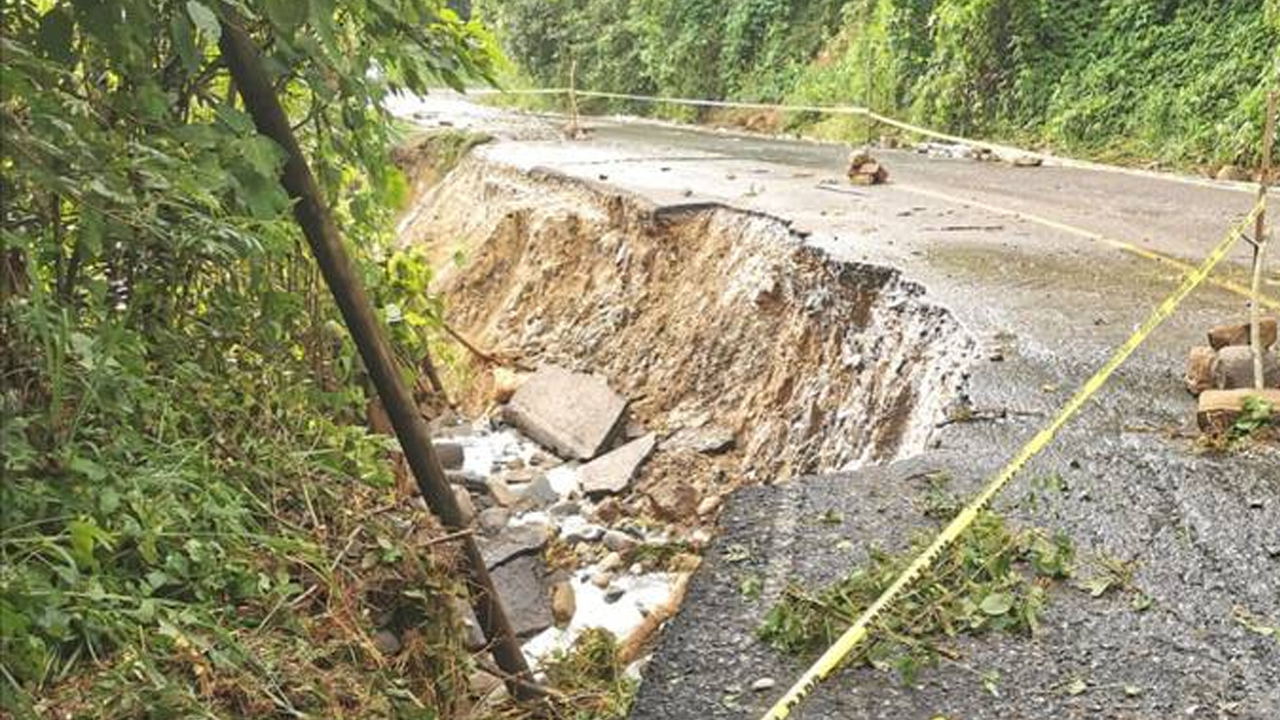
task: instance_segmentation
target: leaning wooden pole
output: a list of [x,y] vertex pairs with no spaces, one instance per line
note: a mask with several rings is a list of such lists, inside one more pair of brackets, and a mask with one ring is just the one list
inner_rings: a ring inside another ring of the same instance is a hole
[[412,397],[398,375],[396,364],[372,310],[371,304],[266,73],[258,50],[233,13],[224,6],[220,47],[232,77],[259,132],[275,141],[288,154],[280,180],[294,201],[294,215],[304,233],[387,412],[396,435],[426,503],[450,533],[459,533],[464,551],[465,571],[472,607],[498,666],[509,676],[508,687],[513,696],[526,700],[539,694],[474,539],[463,531],[468,527],[433,448],[429,432]]
[[1255,390],[1265,389],[1264,356],[1265,350],[1262,345],[1260,312],[1261,281],[1267,243],[1266,232],[1266,205],[1271,173],[1271,157],[1275,132],[1278,93],[1273,89],[1268,96],[1266,119],[1264,125],[1259,183],[1259,202],[1263,204],[1255,220],[1254,247],[1251,289],[1252,300],[1250,314],[1250,343],[1252,348]]

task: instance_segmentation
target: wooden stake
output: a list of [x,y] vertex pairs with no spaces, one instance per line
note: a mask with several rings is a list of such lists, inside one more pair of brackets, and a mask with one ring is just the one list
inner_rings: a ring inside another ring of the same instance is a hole
[[580,132],[578,105],[576,95],[576,68],[577,64],[576,53],[572,53],[569,74],[569,88],[568,99],[570,104],[571,118],[571,123],[569,133],[570,139],[577,139]]
[[473,608],[497,665],[510,677],[507,688],[517,699],[531,699],[540,696],[473,536],[464,533],[469,529],[432,445],[430,434],[409,391],[400,379],[396,363],[377,322],[363,286],[266,73],[259,53],[233,10],[225,3],[222,8],[220,48],[232,77],[259,132],[275,141],[287,153],[281,181],[294,202],[294,215],[307,240],[375,386],[425,501],[450,534],[459,536],[464,558],[464,570]]
[[1254,244],[1251,291],[1252,297],[1250,315],[1250,342],[1252,347],[1255,389],[1263,390],[1265,386],[1264,369],[1264,356],[1265,350],[1262,346],[1260,314],[1261,280],[1265,260],[1266,240],[1266,207],[1271,168],[1271,158],[1276,120],[1278,93],[1273,89],[1268,95],[1267,112],[1262,141],[1262,152],[1259,182],[1259,202],[1263,204],[1255,220]]

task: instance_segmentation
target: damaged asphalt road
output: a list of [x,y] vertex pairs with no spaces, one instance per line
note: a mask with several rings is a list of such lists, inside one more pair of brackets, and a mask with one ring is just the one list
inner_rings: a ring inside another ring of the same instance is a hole
[[[995,506],[1019,524],[1063,531],[1073,540],[1078,557],[1108,557],[1133,562],[1135,589],[1151,602],[1137,610],[1131,592],[1094,597],[1066,583],[1054,586],[1036,638],[995,634],[954,640],[958,660],[920,671],[914,685],[904,686],[893,670],[847,667],[819,686],[793,716],[804,718],[1271,718],[1280,716],[1280,640],[1259,630],[1280,625],[1280,452],[1262,449],[1220,457],[1199,453],[1192,438],[1194,400],[1181,388],[1185,353],[1213,323],[1243,317],[1244,301],[1215,287],[1197,291],[1019,477]],[[814,230],[811,242],[841,257],[889,264],[926,284],[928,297],[952,311],[985,349],[956,405],[983,420],[945,424],[925,454],[899,464],[737,491],[721,514],[721,531],[646,671],[631,718],[758,718],[812,660],[776,653],[754,637],[761,619],[789,581],[815,586],[836,580],[864,560],[869,547],[901,552],[920,533],[937,529],[923,514],[924,471],[943,470],[961,495],[974,490],[1034,433],[1178,281],[1167,269],[991,213],[928,202],[897,193],[889,184],[813,217],[804,198],[796,199],[796,222]],[[940,161],[953,192],[1047,214],[1047,200],[1074,186],[1086,189],[1059,217],[1085,225],[1195,261],[1249,201],[1228,192],[1154,182],[1133,190],[1130,178],[1103,178],[1103,185],[1125,185],[1125,194],[1105,198],[1091,189],[1087,174]],[[1068,489],[1034,505],[1023,502],[1036,480],[1057,474]],[[756,601],[742,595],[742,580],[756,574],[765,590]],[[1022,171],[1028,199],[1015,195],[1009,175]],[[936,231],[941,222],[974,230],[946,235]],[[797,153],[813,156],[821,150],[795,142]],[[839,527],[816,522],[822,516],[843,518]],[[767,188],[745,202],[766,203]],[[914,174],[928,161],[909,157]]]
[[[864,560],[871,547],[900,552],[917,536],[937,529],[924,514],[925,472],[944,471],[960,495],[973,491],[1035,432],[1177,284],[1180,271],[1018,217],[937,199],[937,192],[1040,215],[1196,263],[1253,201],[1247,193],[1062,168],[1024,168],[885,152],[888,184],[828,191],[847,150],[838,146],[701,133],[667,127],[599,122],[591,142],[513,141],[481,147],[481,161],[530,173],[543,170],[645,199],[660,208],[716,204],[781,218],[834,259],[894,270],[924,287],[923,300],[946,310],[979,347],[958,397],[928,398],[927,407],[950,405],[954,422],[942,418],[925,451],[904,460],[738,490],[723,507],[718,536],[646,667],[631,718],[758,718],[811,661],[776,652],[755,638],[760,621],[789,582],[813,585],[837,580]],[[793,716],[804,718],[1248,718],[1280,718],[1280,641],[1266,629],[1280,626],[1280,451],[1258,447],[1224,456],[1205,454],[1194,443],[1194,400],[1182,387],[1186,354],[1212,324],[1243,319],[1247,306],[1240,296],[1206,284],[1196,291],[1020,475],[995,505],[1017,524],[1066,532],[1080,557],[1105,557],[1133,563],[1133,591],[1092,596],[1065,583],[1053,586],[1035,638],[990,634],[952,640],[956,659],[925,669],[906,687],[892,671],[848,666],[821,684]],[[1060,477],[1066,489],[1033,504],[1025,500],[1041,478]],[[1241,279],[1248,251],[1238,246],[1217,276]],[[748,576],[762,584],[758,599],[741,590]],[[1280,277],[1270,270],[1263,285],[1274,297]]]

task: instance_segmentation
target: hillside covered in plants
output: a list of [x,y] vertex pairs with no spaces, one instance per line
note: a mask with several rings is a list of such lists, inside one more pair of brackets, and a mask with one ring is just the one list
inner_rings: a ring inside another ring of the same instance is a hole
[[[1258,151],[1265,83],[1280,77],[1280,2],[1269,0],[885,0],[514,0],[480,3],[478,9],[496,29],[507,52],[532,84],[565,86],[571,59],[576,58],[578,87],[628,93],[810,104],[862,104],[913,122],[981,138],[996,138],[1104,158],[1185,165],[1208,163],[1254,164]],[[792,113],[773,124],[838,139],[860,130],[848,121]],[[608,110],[650,111],[635,104],[613,103]],[[658,107],[660,114],[689,111]]]

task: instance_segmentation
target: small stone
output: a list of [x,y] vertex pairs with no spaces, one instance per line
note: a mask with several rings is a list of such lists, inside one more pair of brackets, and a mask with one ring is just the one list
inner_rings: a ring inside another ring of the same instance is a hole
[[595,506],[593,514],[596,520],[602,523],[609,524],[615,521],[622,513],[622,508],[620,502],[615,498],[610,497],[603,500]]
[[772,689],[776,686],[776,681],[770,677],[761,677],[752,683],[751,688],[753,691],[760,692]]
[[604,528],[589,522],[581,516],[574,515],[564,518],[561,524],[560,531],[561,538],[570,543],[597,542],[606,534]]
[[554,490],[544,474],[539,474],[531,481],[519,490],[519,504],[521,508],[535,509],[544,508],[560,499],[560,495]]
[[470,491],[482,493],[488,491],[488,479],[475,473],[455,470],[447,470],[445,474],[448,482],[455,485],[461,485],[465,487]]
[[444,441],[436,441],[431,444],[442,467],[447,470],[458,470],[462,468],[464,463],[464,453],[463,448],[459,443]]
[[460,512],[465,523],[470,524],[476,516],[476,510],[470,494],[465,487],[457,486],[452,486],[453,493]]
[[478,523],[482,532],[488,534],[496,534],[506,527],[510,517],[510,513],[504,508],[495,506],[486,509],[480,512],[478,516]]
[[398,636],[394,632],[384,629],[376,632],[372,637],[372,641],[377,650],[384,655],[393,655],[400,651],[402,645]]
[[552,505],[547,511],[552,517],[562,518],[581,513],[580,503],[573,500],[562,500]]
[[488,492],[499,505],[508,507],[516,505],[520,499],[520,494],[511,489],[509,485],[502,479],[497,477],[488,478],[487,487]]
[[647,492],[657,514],[664,519],[671,521],[682,521],[695,516],[699,502],[698,492],[693,486],[677,479],[660,484]]
[[624,590],[616,587],[612,587],[607,589],[604,596],[605,603],[610,604],[616,603],[624,594]]
[[568,627],[576,611],[576,600],[572,585],[569,581],[562,581],[555,584],[551,589],[552,607],[552,615],[556,626],[561,628]]
[[662,443],[665,449],[678,450],[690,450],[698,453],[710,455],[717,455],[731,450],[735,444],[734,434],[730,429],[717,425],[708,425],[701,427],[686,427],[674,433]]
[[622,567],[624,561],[620,553],[616,552],[609,552],[598,564],[598,569],[603,573],[613,572]]
[[613,574],[609,572],[600,572],[593,576],[591,580],[592,584],[601,589],[607,588],[613,579]]
[[707,517],[713,514],[719,509],[721,502],[720,496],[714,495],[710,495],[702,500],[697,507],[697,513],[699,517]]
[[609,530],[603,534],[603,544],[610,550],[615,552],[624,554],[634,549],[639,543],[638,539],[627,533],[617,530]]

